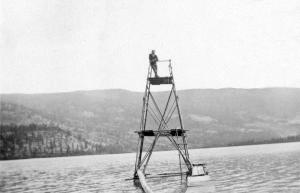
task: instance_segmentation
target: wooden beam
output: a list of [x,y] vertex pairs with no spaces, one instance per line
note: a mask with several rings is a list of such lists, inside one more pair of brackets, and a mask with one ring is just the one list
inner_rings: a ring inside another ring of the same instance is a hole
[[153,192],[147,184],[145,178],[145,177],[142,171],[140,170],[138,170],[137,173],[138,174],[140,183],[143,189],[146,193],[153,193]]

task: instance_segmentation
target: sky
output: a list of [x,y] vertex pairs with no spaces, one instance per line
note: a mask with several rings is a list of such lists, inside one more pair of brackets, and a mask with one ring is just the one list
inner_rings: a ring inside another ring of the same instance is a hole
[[[177,89],[208,88],[225,88],[300,87],[300,0],[294,0],[186,0],[167,0],[163,1],[155,0],[148,1],[142,0],[90,0],[86,1],[78,0],[0,0],[0,93],[41,93],[118,88],[136,91],[144,91],[148,66],[148,55],[151,50],[155,49],[159,59],[172,59],[175,80]],[[159,64],[159,74],[163,75],[165,64]]]

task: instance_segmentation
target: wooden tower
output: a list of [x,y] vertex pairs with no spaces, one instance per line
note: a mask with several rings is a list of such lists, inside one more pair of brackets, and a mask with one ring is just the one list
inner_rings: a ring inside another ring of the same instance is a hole
[[[189,155],[186,138],[186,131],[184,128],[180,111],[173,73],[172,69],[171,60],[158,61],[161,62],[167,62],[168,64],[169,75],[165,77],[152,77],[152,69],[149,64],[145,91],[143,99],[142,115],[141,118],[140,130],[135,132],[139,135],[138,142],[138,146],[137,150],[134,177],[136,180],[138,177],[137,172],[140,170],[145,174],[146,169],[150,159],[155,146],[157,142],[160,137],[166,137],[178,152],[180,165],[180,171],[181,169],[181,161],[182,159],[187,168],[187,173],[191,175],[193,166],[189,159]],[[169,85],[170,89],[166,103],[161,110],[158,103],[151,91],[151,87],[161,85]],[[148,148],[144,148],[145,136],[154,139]],[[147,124],[149,119],[154,120],[156,127],[147,130]],[[171,128],[168,124],[171,119],[177,119],[178,124],[175,128]],[[153,107],[149,106],[150,101],[152,105]],[[175,111],[176,116],[172,117]]]

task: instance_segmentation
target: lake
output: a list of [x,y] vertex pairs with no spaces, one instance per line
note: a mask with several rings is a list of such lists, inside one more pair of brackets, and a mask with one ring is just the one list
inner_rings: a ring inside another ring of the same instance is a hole
[[[214,148],[198,149],[190,150],[190,156],[193,162],[203,162],[207,163],[211,181],[199,185],[199,187],[187,188],[185,178],[179,176],[160,178],[151,178],[147,179],[148,184],[154,192],[252,192],[270,192],[274,193],[279,192],[300,192],[300,142],[295,143],[289,143],[245,146]],[[100,155],[68,157],[48,158],[20,160],[0,161],[0,192],[99,192],[125,192],[142,193],[143,191],[130,180],[125,179],[132,178],[135,159],[135,153],[128,154]],[[178,155],[176,151],[167,151],[165,152],[154,152],[147,168],[149,173],[154,174],[168,172],[179,172],[178,159]]]

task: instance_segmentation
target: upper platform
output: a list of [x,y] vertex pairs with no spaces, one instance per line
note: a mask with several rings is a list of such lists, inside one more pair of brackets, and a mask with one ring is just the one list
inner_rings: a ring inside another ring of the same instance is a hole
[[171,76],[167,76],[169,77],[151,77],[147,79],[151,82],[149,83],[153,85],[168,84],[173,84],[173,77]]

